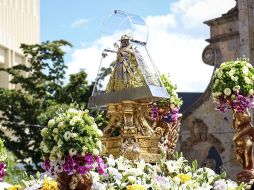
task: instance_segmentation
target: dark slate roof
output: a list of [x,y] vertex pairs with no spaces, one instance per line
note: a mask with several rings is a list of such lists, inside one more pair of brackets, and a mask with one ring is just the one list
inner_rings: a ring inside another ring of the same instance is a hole
[[178,96],[182,98],[183,102],[183,106],[182,104],[180,111],[182,114],[184,110],[185,110],[193,104],[200,98],[203,93],[199,92],[178,92]]

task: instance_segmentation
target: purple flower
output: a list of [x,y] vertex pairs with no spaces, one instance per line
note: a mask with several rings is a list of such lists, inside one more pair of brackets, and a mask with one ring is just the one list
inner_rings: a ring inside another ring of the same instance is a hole
[[179,112],[179,108],[176,108],[171,111],[167,113],[163,116],[162,117],[164,122],[168,123],[172,122],[176,122],[178,118],[178,116],[179,118],[181,114]]
[[5,166],[4,162],[0,162],[0,182],[3,182],[5,174]]
[[216,109],[220,111],[220,112],[224,112],[228,109],[232,109],[238,111],[238,112],[242,112],[246,111],[246,109],[250,108],[254,108],[254,100],[253,96],[245,96],[238,93],[235,94],[236,98],[237,99],[232,100],[231,98],[225,98],[223,95],[219,97],[219,100],[215,103],[217,104]]
[[50,170],[50,160],[46,160],[42,163],[41,167],[45,170],[47,171]]
[[157,120],[159,118],[158,107],[157,106],[153,106],[151,109],[151,116],[152,120]]
[[97,156],[96,159],[96,161],[98,165],[98,172],[100,175],[104,173],[106,171],[107,165],[105,164],[104,163],[101,157],[99,156]]
[[86,154],[84,159],[85,159],[86,164],[93,164],[94,162],[94,158],[91,154],[87,153],[89,154]]
[[[91,154],[87,153],[85,156],[79,155],[69,156],[71,155],[66,156],[64,160],[60,160],[53,162],[49,160],[45,160],[43,164],[42,163],[42,168],[53,175],[55,175],[64,171],[65,172],[69,175],[71,175],[75,173],[85,174],[90,171],[96,168],[97,165],[98,174],[102,174],[104,173],[106,168],[107,168],[102,159],[98,156],[96,156],[96,157]],[[96,162],[97,164],[94,163]]]

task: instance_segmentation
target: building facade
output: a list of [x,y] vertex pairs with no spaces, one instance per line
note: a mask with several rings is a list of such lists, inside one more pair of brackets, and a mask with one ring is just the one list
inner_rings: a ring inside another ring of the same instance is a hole
[[[182,151],[187,159],[192,160],[197,160],[200,166],[207,166],[213,169],[219,173],[222,169],[227,172],[229,178],[234,179],[236,178],[236,174],[241,171],[242,167],[240,163],[236,158],[235,145],[232,139],[235,132],[232,126],[232,112],[229,112],[222,114],[215,110],[215,106],[211,97],[210,84],[207,89],[194,104],[184,110],[184,116],[182,121],[182,125],[180,133],[181,137],[178,143],[178,150]],[[204,23],[210,27],[210,38],[206,40],[209,44],[204,50],[202,56],[204,63],[213,66],[216,70],[224,61],[234,60],[241,57],[246,57],[250,59],[250,63],[254,66],[254,14],[253,10],[254,4],[254,0],[236,0],[236,6],[220,17],[204,22]]]
[[[26,64],[26,60],[21,51],[20,46],[21,43],[31,44],[40,43],[40,0],[0,0],[0,68],[8,68],[18,64]],[[0,87],[11,89],[15,87],[10,83],[10,76],[4,72],[0,72]]]

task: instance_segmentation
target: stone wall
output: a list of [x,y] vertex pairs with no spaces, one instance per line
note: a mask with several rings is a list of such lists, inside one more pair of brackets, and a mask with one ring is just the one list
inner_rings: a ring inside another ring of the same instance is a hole
[[[210,84],[207,89],[201,97],[190,107],[184,111],[180,135],[181,137],[178,143],[177,150],[183,152],[186,158],[190,160],[197,160],[200,166],[208,166],[219,172],[219,170],[225,170],[227,173],[229,178],[236,179],[236,175],[241,169],[240,163],[236,160],[236,156],[234,146],[232,139],[234,132],[232,126],[232,114],[229,110],[226,114],[222,114],[216,110],[211,97]],[[212,66],[216,69],[223,62],[241,57],[245,57],[250,58],[250,62],[253,64],[254,28],[254,12],[253,10],[254,0],[236,0],[236,6],[220,17],[204,22],[206,24],[210,27],[210,38],[206,40],[210,43],[203,51],[202,56],[204,63]]]

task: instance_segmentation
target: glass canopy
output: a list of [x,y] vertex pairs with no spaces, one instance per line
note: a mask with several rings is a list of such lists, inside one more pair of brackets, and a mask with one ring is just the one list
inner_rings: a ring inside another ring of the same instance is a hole
[[124,12],[116,9],[111,15],[106,18],[102,26],[102,34],[105,39],[111,39],[107,41],[114,42],[111,44],[109,43],[103,50],[94,88],[90,99],[89,106],[90,108],[103,106],[112,103],[118,103],[125,100],[146,101],[163,98],[168,98],[168,95],[166,91],[163,87],[160,80],[159,74],[156,67],[153,63],[146,46],[148,38],[148,32],[147,27],[143,19],[136,15]]

